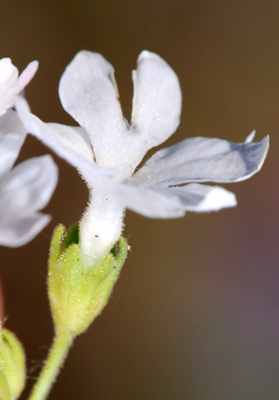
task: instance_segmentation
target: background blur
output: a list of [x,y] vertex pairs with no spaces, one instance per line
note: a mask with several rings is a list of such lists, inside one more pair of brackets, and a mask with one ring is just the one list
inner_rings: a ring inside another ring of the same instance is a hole
[[[131,70],[135,68],[138,54],[144,49],[157,52],[170,64],[179,76],[184,97],[181,124],[176,133],[165,145],[171,145],[185,138],[199,135],[241,141],[255,128],[258,140],[267,134],[271,134],[271,149],[262,171],[249,181],[226,186],[237,195],[239,207],[210,214],[188,214],[185,218],[174,220],[150,220],[127,211],[125,233],[132,248],[108,307],[85,334],[77,340],[49,399],[148,400],[256,400],[277,400],[279,396],[279,247],[278,171],[279,129],[279,2],[248,0],[221,1],[177,0],[85,0],[81,1],[39,0],[1,0],[0,58],[10,56],[20,71],[33,59],[41,61],[39,71],[27,90],[27,97],[33,112],[45,121],[73,124],[72,119],[62,110],[57,93],[59,79],[65,67],[79,50],[86,49],[101,53],[114,65],[124,114],[128,119],[131,111],[132,87]],[[1,271],[6,303],[7,327],[14,330],[27,350],[29,383],[37,376],[52,339],[52,324],[46,296],[46,267],[49,241],[53,228],[61,222],[68,226],[79,220],[87,201],[87,189],[74,169],[54,156],[60,168],[59,185],[46,211],[53,215],[52,222],[33,242],[20,249],[0,249]],[[48,149],[29,136],[19,159],[49,153]]]

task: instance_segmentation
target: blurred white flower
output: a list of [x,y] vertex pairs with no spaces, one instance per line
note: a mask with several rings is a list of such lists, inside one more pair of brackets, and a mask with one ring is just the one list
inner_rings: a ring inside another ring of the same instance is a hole
[[10,58],[4,58],[0,60],[0,116],[6,112],[6,111],[14,106],[16,96],[20,94],[36,73],[38,66],[38,62],[36,61],[31,62],[21,74],[22,75],[18,76],[18,70],[12,63]]
[[46,206],[56,186],[58,174],[57,168],[52,158],[48,155],[29,159],[12,168],[21,148],[25,135],[25,129],[15,112],[11,111],[7,111],[0,119],[0,245],[11,247],[16,247],[24,245],[35,237],[47,224],[50,220],[50,216],[37,212],[41,209]]
[[46,206],[55,188],[58,177],[58,169],[50,156],[46,156],[30,159],[21,163],[12,169],[17,158],[26,136],[26,131],[16,112],[8,110],[14,106],[16,97],[20,94],[33,77],[37,69],[38,65],[37,61],[31,62],[18,78],[18,71],[9,58],[0,59],[0,245],[11,247],[16,247],[24,245],[35,237],[47,224],[51,217],[37,212],[42,208]]
[[[66,69],[60,81],[59,94],[64,109],[79,123],[81,127],[72,127],[56,124],[45,124],[29,112],[25,103],[21,100],[17,106],[27,130],[36,136],[60,155],[77,168],[87,183],[90,191],[90,202],[80,222],[80,247],[85,263],[89,266],[99,262],[109,251],[120,235],[123,225],[124,209],[129,208],[147,217],[162,218],[182,217],[186,211],[215,211],[225,207],[231,207],[237,205],[234,194],[218,186],[202,185],[196,182],[212,182],[225,183],[241,181],[250,177],[260,169],[267,153],[269,143],[268,136],[259,142],[252,142],[255,133],[250,134],[244,143],[236,144],[224,140],[199,137],[185,140],[175,145],[156,152],[138,171],[134,172],[148,150],[162,143],[172,135],[179,123],[182,97],[178,78],[168,64],[156,54],[145,51],[139,55],[137,69],[133,72],[134,92],[131,125],[124,119],[119,102],[113,67],[99,54],[81,50]],[[105,174],[103,169],[97,166],[105,167],[114,170],[114,174],[110,176]]]

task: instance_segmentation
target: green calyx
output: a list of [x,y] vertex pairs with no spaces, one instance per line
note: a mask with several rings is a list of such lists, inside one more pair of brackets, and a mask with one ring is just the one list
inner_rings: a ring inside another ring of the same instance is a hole
[[25,356],[24,351],[21,344],[13,333],[7,329],[3,329],[1,332],[0,357],[0,398],[4,400],[16,400],[20,395],[24,387],[25,383]]
[[49,261],[49,267],[48,290],[51,307],[55,325],[57,332],[68,335],[75,336],[85,331],[94,319],[100,314],[107,302],[126,258],[128,247],[125,239],[121,238],[111,251],[100,264],[89,269],[85,269],[79,249],[78,240],[78,225],[72,226],[65,235],[65,226],[59,225],[54,232],[51,243]]

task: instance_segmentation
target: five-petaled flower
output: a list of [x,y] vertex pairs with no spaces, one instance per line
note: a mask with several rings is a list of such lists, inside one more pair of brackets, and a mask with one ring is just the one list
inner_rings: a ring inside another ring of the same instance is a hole
[[250,177],[260,169],[267,153],[269,143],[268,136],[258,142],[252,142],[255,133],[250,134],[244,143],[238,144],[223,140],[198,137],[184,140],[176,145],[157,151],[139,170],[134,172],[148,150],[166,141],[174,132],[179,124],[182,96],[177,76],[167,63],[156,54],[144,51],[139,55],[137,69],[133,72],[134,94],[131,120],[130,124],[124,119],[118,99],[118,93],[114,77],[113,67],[99,54],[81,50],[68,66],[62,76],[59,88],[60,99],[65,110],[79,123],[80,127],[73,127],[50,123],[46,124],[30,113],[23,100],[18,103],[17,107],[27,129],[78,169],[90,189],[90,202],[80,222],[80,250],[87,268],[100,262],[120,236],[123,226],[124,209],[129,208],[147,217],[164,218],[182,217],[186,211],[215,211],[225,207],[231,207],[237,205],[234,194],[218,186],[200,185],[201,182],[229,183],[244,180]]
[[38,65],[37,61],[31,62],[18,78],[18,71],[9,58],[0,59],[0,245],[12,247],[17,247],[25,244],[34,238],[46,225],[50,221],[50,216],[37,212],[47,204],[56,186],[58,174],[57,168],[51,157],[48,155],[27,160],[21,163],[12,169],[26,137],[27,132],[15,111],[10,110],[14,105],[16,97],[21,94],[24,88],[33,77],[37,69]]

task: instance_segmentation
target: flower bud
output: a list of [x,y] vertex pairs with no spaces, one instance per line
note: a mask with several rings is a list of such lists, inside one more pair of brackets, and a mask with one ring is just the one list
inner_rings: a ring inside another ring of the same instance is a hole
[[89,269],[85,269],[83,263],[78,244],[78,226],[76,225],[69,229],[66,235],[64,226],[60,225],[55,230],[52,239],[50,251],[49,264],[48,292],[53,316],[56,329],[59,333],[74,336],[79,334],[85,331],[93,320],[98,316],[106,304],[126,258],[127,254],[127,244],[125,239],[121,238],[108,255],[104,258],[102,262]]
[[20,395],[24,387],[25,383],[25,356],[24,351],[21,344],[13,333],[7,329],[3,329],[1,333],[0,354],[0,398],[4,400],[16,400]]

